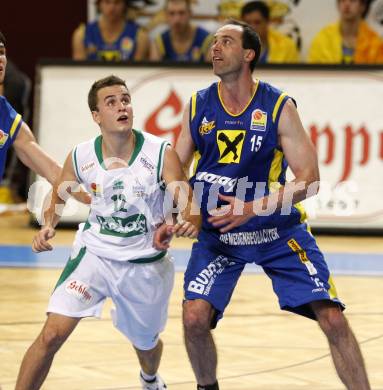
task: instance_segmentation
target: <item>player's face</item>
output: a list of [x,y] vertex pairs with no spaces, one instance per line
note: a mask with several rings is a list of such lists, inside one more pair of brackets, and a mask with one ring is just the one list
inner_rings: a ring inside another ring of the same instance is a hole
[[362,0],[338,0],[338,7],[341,19],[344,21],[352,21],[357,20],[362,16],[365,7]]
[[93,118],[100,126],[102,130],[111,133],[117,133],[128,132],[132,129],[133,123],[133,112],[130,93],[125,86],[117,85],[114,86],[106,87],[99,90],[97,95],[98,97],[98,111],[93,111]]
[[0,43],[0,84],[2,84],[4,82],[5,72],[7,62],[6,53],[6,49],[3,43]]
[[118,20],[122,18],[125,18],[126,7],[124,1],[125,0],[101,0],[99,4],[100,12],[105,18],[111,21]]
[[268,23],[267,19],[265,19],[261,13],[257,11],[253,11],[243,16],[243,21],[250,25],[258,34],[263,42],[267,40],[268,25]]
[[183,32],[188,26],[190,22],[191,13],[187,6],[187,3],[183,1],[170,1],[167,5],[166,10],[166,14],[167,22],[171,30],[175,32]]
[[234,25],[227,25],[220,28],[215,35],[211,50],[211,54],[214,73],[221,78],[227,75],[239,72],[243,66],[244,62],[244,50],[242,47],[242,27]]

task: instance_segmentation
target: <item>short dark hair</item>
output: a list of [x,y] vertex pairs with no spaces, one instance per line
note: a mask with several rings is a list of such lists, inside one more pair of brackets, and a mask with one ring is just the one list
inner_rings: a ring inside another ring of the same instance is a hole
[[116,85],[120,85],[125,87],[128,89],[125,81],[118,77],[113,75],[110,75],[93,83],[93,84],[88,94],[88,105],[91,111],[98,111],[97,102],[98,104],[98,97],[97,95],[99,90],[103,88],[112,86]]
[[[141,6],[142,7],[148,5],[155,5],[156,3],[152,0],[124,0],[125,9],[127,10],[130,9],[138,9],[141,7],[136,3],[142,3]],[[99,7],[101,0],[96,0],[95,5],[96,3],[97,12],[99,12]]]
[[250,49],[254,50],[255,54],[254,59],[250,63],[250,70],[253,71],[260,56],[261,50],[261,42],[259,36],[252,27],[248,24],[244,22],[233,19],[229,19],[229,20],[225,22],[225,25],[234,25],[242,27],[243,32],[242,33],[242,47],[245,49]]
[[3,43],[4,46],[6,46],[6,39],[3,33],[0,31],[0,43]]
[[268,21],[270,20],[270,10],[268,6],[265,2],[261,1],[252,1],[248,3],[247,3],[242,7],[241,12],[241,18],[242,18],[246,15],[253,12],[259,12],[263,17],[265,19]]

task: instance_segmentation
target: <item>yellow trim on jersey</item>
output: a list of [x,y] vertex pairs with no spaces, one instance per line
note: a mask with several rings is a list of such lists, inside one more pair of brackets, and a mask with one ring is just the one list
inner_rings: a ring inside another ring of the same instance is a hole
[[[300,222],[302,223],[306,222],[307,218],[307,213],[302,203],[300,202],[299,202],[294,205],[294,206],[298,211],[300,214]],[[312,229],[308,229],[309,231]]]
[[13,136],[16,130],[18,125],[19,125],[21,119],[21,115],[19,114],[17,114],[14,120],[10,130],[10,134],[9,132],[11,138],[13,138]]
[[299,258],[302,263],[310,262],[309,257],[308,259],[306,251],[302,249],[302,248],[295,239],[290,239],[287,243],[294,253],[298,253],[297,254]]
[[243,114],[249,106],[251,103],[257,91],[259,83],[259,80],[256,80],[256,83],[254,91],[251,97],[246,105],[240,113],[236,114],[231,113],[225,106],[222,98],[220,93],[220,89],[221,81],[218,82],[218,86],[217,88],[218,92],[218,96],[222,106],[227,114],[228,114],[234,117],[237,117]]
[[193,120],[196,114],[196,106],[197,94],[196,92],[192,94],[191,101],[191,120]]
[[162,38],[161,34],[157,35],[156,40],[155,38],[156,43],[161,55],[164,56],[165,54],[165,49],[164,44]]
[[201,159],[201,155],[199,151],[195,151],[194,154],[193,167],[192,172],[192,174],[193,176],[196,172],[199,161]]
[[275,123],[276,118],[281,104],[283,100],[287,95],[286,93],[282,93],[277,100],[277,101],[274,107],[272,117],[273,122]]
[[272,161],[269,173],[268,182],[269,191],[274,192],[279,189],[281,185],[278,180],[282,170],[283,152],[275,148],[274,153],[274,157]]
[[338,297],[338,296],[336,288],[334,282],[332,278],[332,276],[330,276],[328,280],[329,286],[330,284],[330,289],[328,291],[329,294],[331,299],[339,298]]

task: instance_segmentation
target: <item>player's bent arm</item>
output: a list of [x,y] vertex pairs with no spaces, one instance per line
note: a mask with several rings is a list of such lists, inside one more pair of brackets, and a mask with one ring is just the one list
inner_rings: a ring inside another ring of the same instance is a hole
[[72,154],[69,154],[65,161],[61,174],[59,178],[53,186],[52,197],[50,205],[48,209],[44,215],[44,226],[50,226],[53,228],[55,228],[59,221],[61,217],[61,213],[62,207],[56,207],[61,205],[64,206],[68,198],[74,193],[81,191],[81,187],[75,174],[72,159]]
[[32,243],[32,248],[34,252],[40,252],[54,249],[48,241],[55,236],[55,228],[60,219],[62,210],[68,197],[73,191],[77,191],[79,184],[75,175],[72,162],[71,153],[66,160],[62,171],[60,177],[55,184],[53,188],[50,206],[44,213],[44,220],[42,228],[35,236]]
[[200,208],[194,203],[193,190],[188,182],[182,167],[178,156],[174,149],[167,147],[165,152],[162,178],[164,179],[167,189],[170,193],[176,205],[179,208],[182,219],[181,225],[177,224],[174,232],[180,236],[185,236],[193,238],[197,236],[201,226],[201,217]]
[[87,56],[87,55],[84,43],[85,29],[85,24],[82,23],[73,33],[72,38],[72,59],[75,60],[85,60]]
[[[319,180],[320,180],[317,156],[315,148],[303,127],[295,105],[290,98],[284,106],[282,110],[278,126],[278,133],[281,147],[285,157],[295,177],[292,181],[287,183],[277,191],[266,198],[269,203],[269,208],[275,201],[277,210],[282,208],[285,201],[295,204],[317,193],[319,189]],[[266,201],[264,197],[263,204]]]
[[38,144],[33,134],[27,124],[23,122],[20,128],[15,141],[13,144],[17,155],[24,164],[38,174],[44,177],[53,185],[59,177],[61,172],[61,166],[46,153]]
[[175,149],[178,155],[184,170],[188,174],[191,163],[193,159],[195,149],[195,145],[191,135],[189,122],[190,110],[190,104],[187,104],[184,110],[182,121],[181,131],[176,144]]
[[137,33],[137,45],[136,52],[134,56],[134,60],[137,61],[143,61],[148,59],[149,57],[150,45],[149,37],[147,31],[142,28],[140,28]]
[[155,40],[156,39],[153,39],[150,44],[150,52],[149,57],[150,61],[160,61],[162,58],[162,56]]

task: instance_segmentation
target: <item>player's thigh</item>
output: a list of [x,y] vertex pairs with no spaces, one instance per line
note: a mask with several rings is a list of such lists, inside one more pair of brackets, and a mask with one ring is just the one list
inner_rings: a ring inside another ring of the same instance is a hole
[[93,316],[99,317],[101,314],[102,306],[108,293],[107,285],[105,281],[108,271],[104,266],[102,260],[92,253],[88,251],[86,247],[77,247],[75,246],[69,259],[58,281],[49,301],[47,312],[52,313],[60,314],[65,316],[78,318]]
[[225,309],[229,302],[240,275],[244,268],[245,264],[237,261],[234,258],[226,256],[224,253],[197,242],[193,246],[191,255],[184,278],[184,290],[185,300],[203,300],[209,302],[216,312],[216,321],[221,318]]
[[143,264],[126,264],[121,272],[121,276],[114,287],[115,289],[112,295],[115,308],[112,312],[112,316],[114,324],[132,343],[135,347],[141,350],[148,350],[154,348],[158,340],[159,333],[163,331],[166,325],[170,295],[174,284],[174,265],[170,256],[166,256],[162,259],[153,263]]

